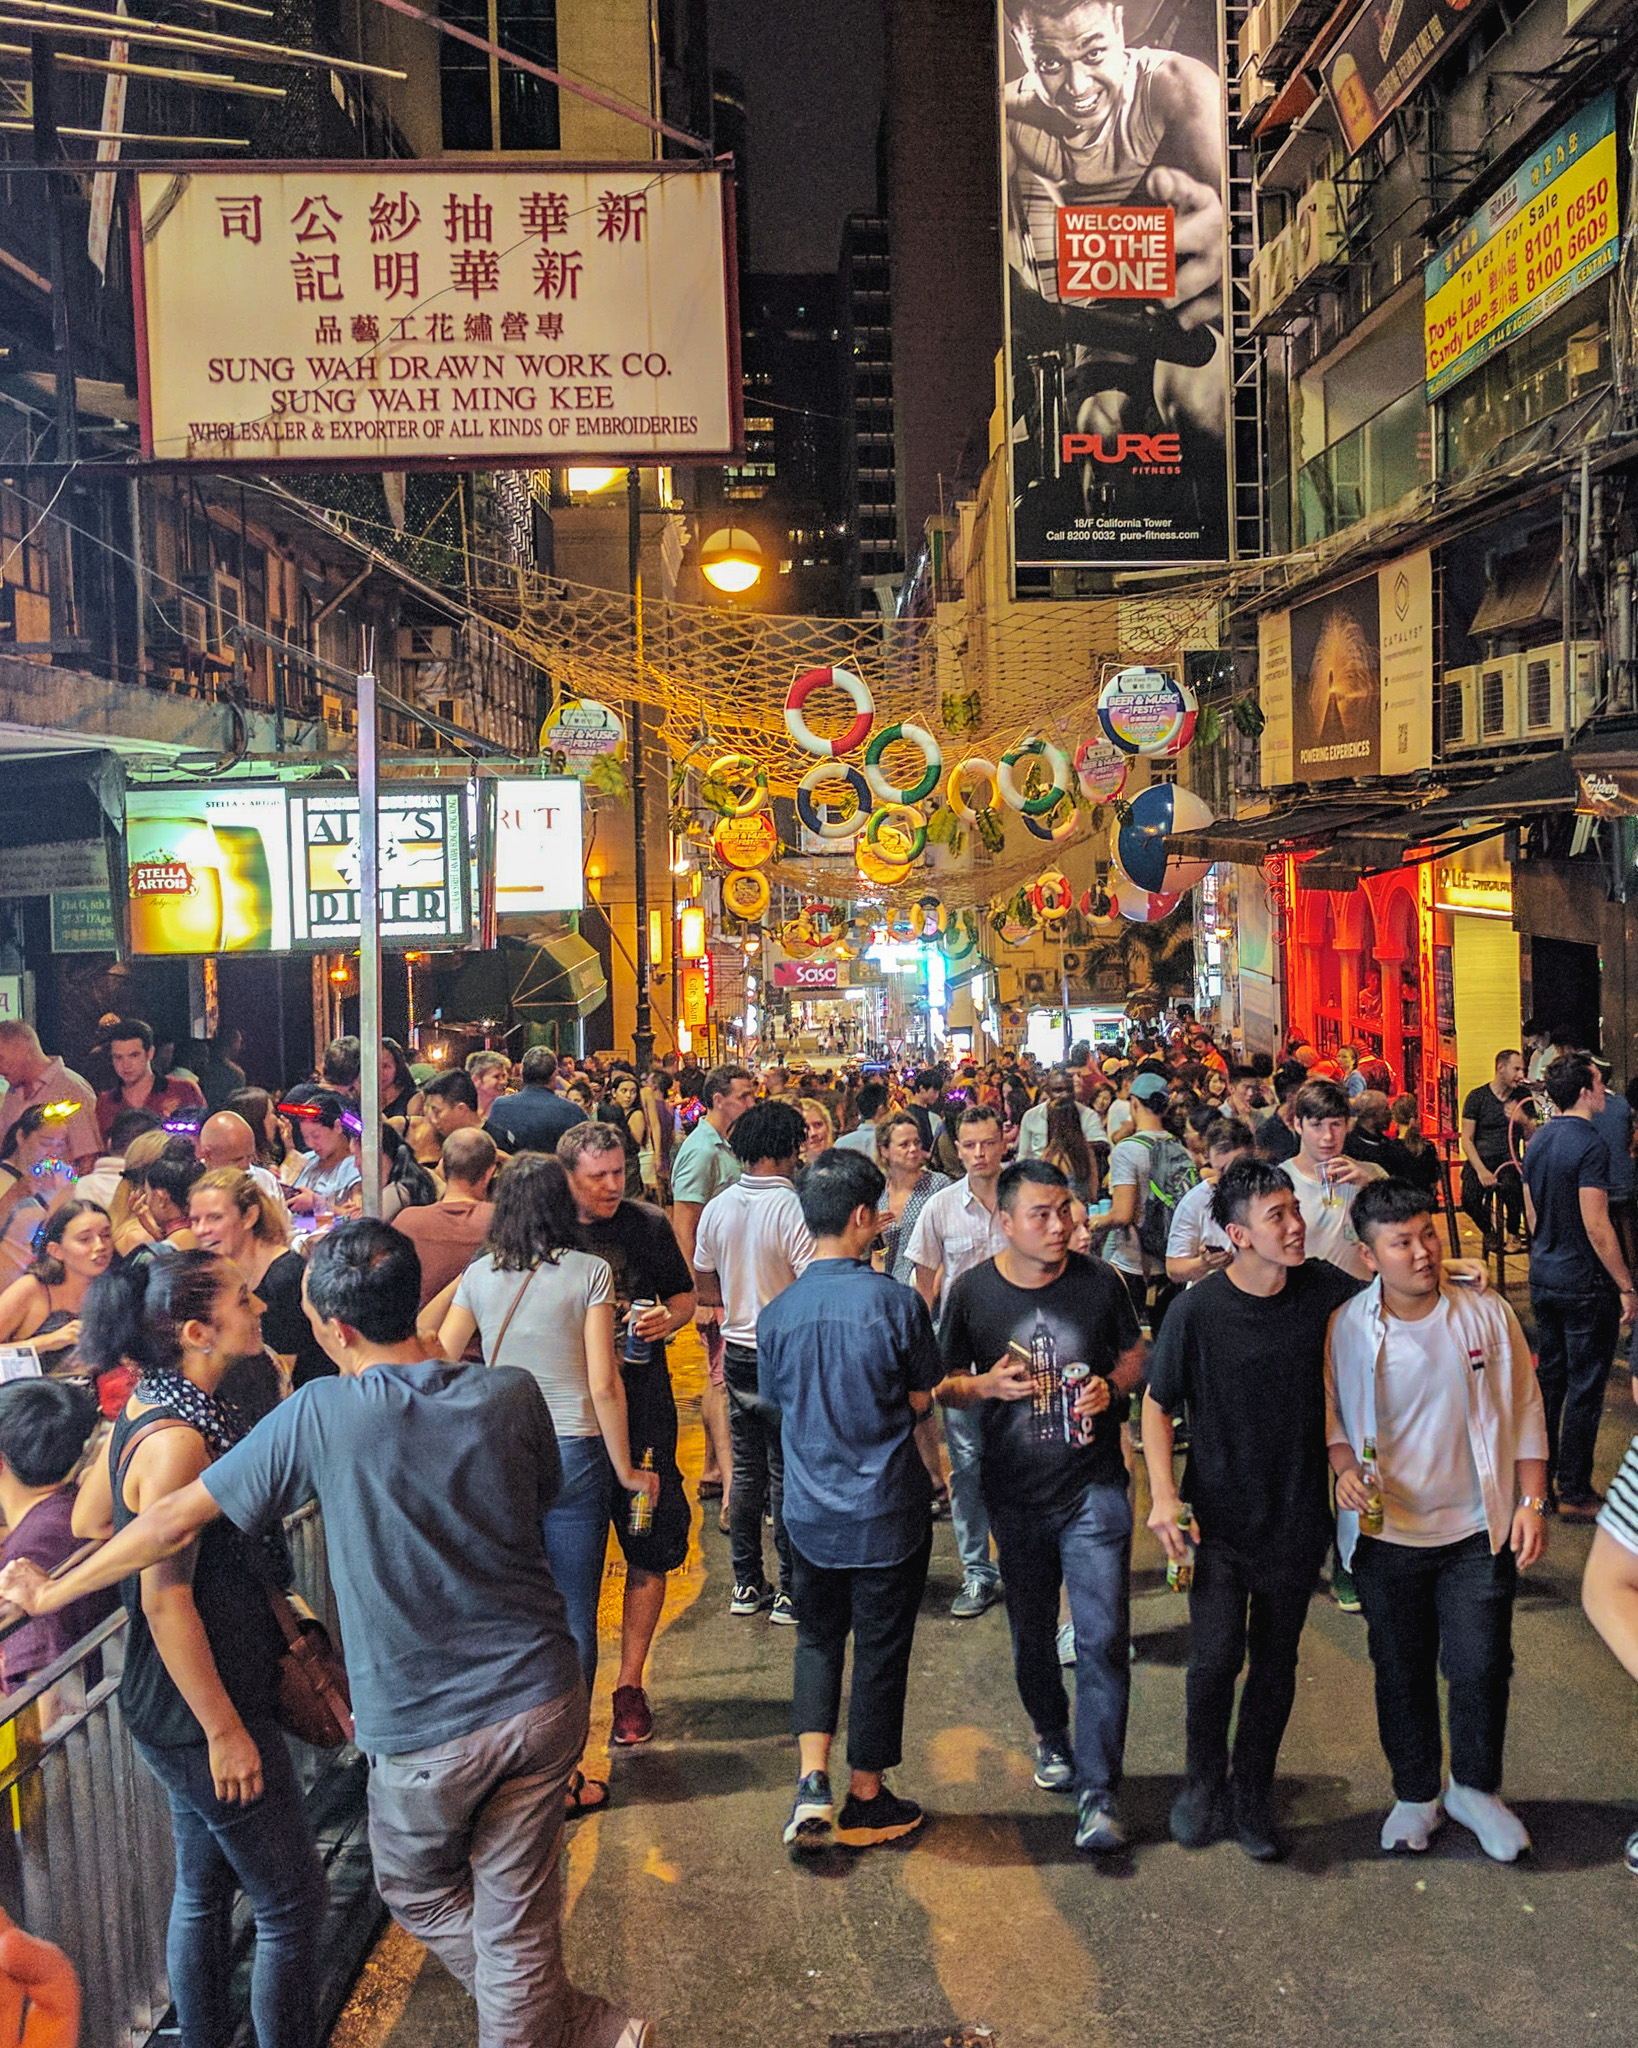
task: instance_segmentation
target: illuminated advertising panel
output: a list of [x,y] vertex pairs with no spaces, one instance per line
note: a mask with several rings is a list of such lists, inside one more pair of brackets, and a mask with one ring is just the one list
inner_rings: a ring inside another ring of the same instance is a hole
[[584,907],[582,786],[574,777],[498,779],[494,784],[495,821],[495,908],[498,915],[525,915],[556,911],[578,911]]
[[284,789],[277,785],[188,786],[130,789],[126,798],[127,881],[132,951],[135,955],[196,955],[286,951],[291,945],[290,871]]
[[[469,847],[464,787],[383,790],[379,800],[380,936],[385,946],[431,947],[464,943],[470,933]],[[296,945],[325,948],[353,946],[360,935],[359,801],[356,789],[318,785],[288,791],[292,939]]]

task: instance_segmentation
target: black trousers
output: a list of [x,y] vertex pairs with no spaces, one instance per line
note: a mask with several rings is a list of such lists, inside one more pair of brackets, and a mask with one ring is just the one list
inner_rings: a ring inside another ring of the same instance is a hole
[[1278,1753],[1294,1699],[1299,1642],[1323,1553],[1308,1543],[1299,1562],[1285,1555],[1270,1563],[1248,1561],[1207,1538],[1197,1548],[1190,1601],[1191,1645],[1186,1680],[1186,1770],[1190,1782],[1221,1785],[1229,1769],[1229,1736],[1237,1679],[1249,1653],[1249,1666],[1241,1695],[1233,1749],[1233,1775],[1251,1792],[1266,1793],[1273,1783]]
[[1461,1179],[1461,1208],[1487,1237],[1496,1228],[1503,1227],[1516,1236],[1524,1236],[1525,1222],[1522,1178],[1517,1168],[1507,1161],[1496,1169],[1496,1186],[1492,1189],[1483,1187],[1470,1164],[1464,1160]]
[[791,1550],[783,1519],[783,1452],[780,1424],[757,1407],[757,1354],[753,1348],[728,1341],[723,1357],[732,1450],[732,1477],[729,1506],[732,1579],[736,1585],[760,1585],[765,1582],[762,1531],[764,1513],[771,1510],[780,1590],[790,1592],[792,1576]]
[[1512,1667],[1511,1625],[1518,1571],[1509,1547],[1492,1556],[1488,1534],[1479,1533],[1453,1544],[1423,1549],[1361,1536],[1354,1553],[1353,1572],[1368,1626],[1380,1740],[1391,1769],[1396,1798],[1423,1804],[1438,1797],[1443,1779],[1438,1675],[1441,1668],[1447,1681],[1451,1778],[1471,1790],[1494,1794],[1500,1789]]
[[1532,1306],[1537,1328],[1538,1382],[1543,1399],[1548,1439],[1548,1484],[1561,1500],[1575,1505],[1587,1502],[1594,1496],[1593,1467],[1606,1387],[1620,1333],[1620,1301],[1612,1283],[1573,1297],[1532,1291]]
[[932,1542],[931,1523],[913,1555],[890,1566],[845,1570],[817,1566],[792,1545],[793,1593],[798,1622],[793,1679],[793,1732],[835,1734],[838,1724],[848,1634],[853,1635],[853,1670],[848,1712],[847,1759],[851,1768],[879,1773],[901,1762],[904,1708],[915,1624],[927,1576]]

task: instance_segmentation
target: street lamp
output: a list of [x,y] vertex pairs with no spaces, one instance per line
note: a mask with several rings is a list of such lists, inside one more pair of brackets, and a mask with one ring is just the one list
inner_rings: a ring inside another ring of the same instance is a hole
[[567,489],[573,494],[595,494],[607,489],[624,475],[622,468],[570,467],[566,474]]
[[727,595],[741,595],[752,589],[760,579],[763,571],[762,549],[755,537],[744,529],[726,528],[717,531],[703,542],[700,552],[701,573],[712,586]]

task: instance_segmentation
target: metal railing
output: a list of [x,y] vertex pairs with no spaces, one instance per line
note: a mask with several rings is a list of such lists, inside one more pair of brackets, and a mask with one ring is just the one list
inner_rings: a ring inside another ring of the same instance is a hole
[[[143,2048],[170,2009],[164,1950],[174,1871],[168,1803],[164,1791],[141,1763],[122,1716],[118,1695],[127,1623],[122,1607],[59,1659],[0,1701],[0,1791],[10,1808],[0,1823],[0,1903],[21,1926],[58,1944],[76,1965],[83,1990],[81,2048]],[[285,1524],[295,1569],[293,1586],[339,1642],[322,1525],[317,1508],[309,1505]],[[340,1759],[293,1744],[303,1788],[310,1793]]]

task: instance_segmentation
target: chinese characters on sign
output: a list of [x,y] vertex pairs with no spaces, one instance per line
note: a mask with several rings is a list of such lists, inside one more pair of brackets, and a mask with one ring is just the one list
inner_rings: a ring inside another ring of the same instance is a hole
[[175,201],[168,176],[143,176],[139,338],[145,453],[160,461],[301,462],[453,459],[481,466],[727,455],[738,438],[723,175],[686,166],[524,167],[495,171],[401,162],[305,170],[198,168]]
[[1434,399],[1614,266],[1619,252],[1619,184],[1613,93],[1596,101],[1550,138],[1487,204],[1457,231],[1424,270],[1424,309],[1427,396]]
[[1385,7],[1377,0],[1367,0],[1323,60],[1322,71],[1350,156],[1357,153],[1424,77],[1485,11],[1488,0],[1393,0]]

